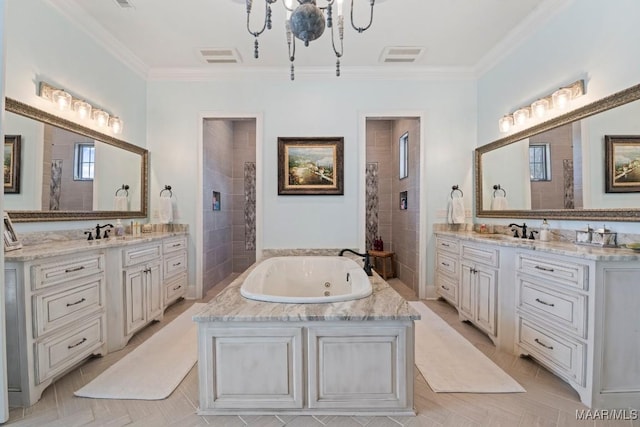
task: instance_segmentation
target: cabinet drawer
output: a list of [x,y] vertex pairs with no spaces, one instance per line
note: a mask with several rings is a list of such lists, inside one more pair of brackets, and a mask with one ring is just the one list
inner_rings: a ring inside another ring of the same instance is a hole
[[185,251],[181,251],[181,252],[164,257],[164,277],[165,279],[173,277],[187,270],[187,256]]
[[463,244],[461,251],[461,257],[466,260],[473,261],[489,266],[495,267],[499,267],[499,249],[486,247],[482,247]]
[[187,239],[185,235],[180,237],[167,239],[163,241],[163,253],[165,254],[182,250],[186,250],[187,246]]
[[85,315],[102,310],[104,306],[102,291],[104,280],[103,275],[93,278],[89,278],[76,286],[58,292],[36,295],[33,297],[34,305],[34,335],[37,337],[77,320]]
[[40,264],[32,265],[31,269],[32,275],[32,286],[34,290],[41,289],[90,275],[102,273],[104,270],[105,256],[101,254],[95,254],[83,256],[75,256],[57,259],[56,261]]
[[587,266],[564,261],[526,254],[518,254],[517,261],[517,271],[539,277],[555,280],[562,284],[573,287],[586,290],[588,286],[587,274],[589,270]]
[[161,243],[151,245],[143,246],[139,246],[128,248],[123,249],[122,253],[123,255],[123,266],[129,266],[144,262],[153,260],[159,258],[161,255]]
[[535,357],[546,366],[563,377],[584,385],[584,368],[585,344],[581,343],[566,336],[555,333],[534,323],[524,318],[520,317],[518,327],[518,339],[520,347],[528,352]]
[[59,374],[91,354],[101,346],[104,342],[104,330],[102,317],[98,317],[84,323],[80,326],[71,330],[55,335],[40,342],[36,343],[36,384],[39,384]]
[[436,269],[441,272],[449,274],[457,277],[459,270],[459,261],[457,255],[453,255],[439,250],[436,253]]
[[458,240],[441,237],[436,237],[436,250],[441,250],[453,253],[458,254],[459,247],[458,244]]
[[186,293],[187,285],[187,275],[188,274],[184,273],[172,279],[165,284],[165,299],[164,297],[165,305],[181,297]]
[[455,280],[450,277],[439,272],[436,272],[436,280],[437,288],[436,290],[439,295],[446,299],[450,302],[457,307],[458,303],[458,284]]
[[539,316],[546,321],[551,323],[555,326],[566,330],[581,337],[586,337],[586,330],[585,325],[586,321],[587,297],[576,293],[566,292],[556,289],[551,289],[540,285],[523,277],[519,277],[519,290],[518,307],[522,310]]

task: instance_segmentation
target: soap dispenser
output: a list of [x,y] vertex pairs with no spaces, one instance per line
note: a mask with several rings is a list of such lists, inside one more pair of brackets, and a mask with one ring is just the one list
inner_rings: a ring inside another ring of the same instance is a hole
[[543,219],[543,221],[540,228],[540,241],[549,241],[550,239],[550,227],[546,219]]
[[115,226],[115,234],[118,238],[119,237],[124,235],[124,227],[120,219],[117,219]]

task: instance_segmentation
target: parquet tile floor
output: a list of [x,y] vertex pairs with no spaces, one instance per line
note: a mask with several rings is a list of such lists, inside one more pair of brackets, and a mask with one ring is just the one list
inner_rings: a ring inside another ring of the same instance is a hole
[[[459,321],[455,309],[441,301],[424,301],[428,306],[525,387],[527,393],[501,394],[469,394],[433,393],[416,368],[415,373],[415,407],[418,415],[414,417],[311,416],[197,416],[198,394],[197,366],[193,368],[185,379],[169,398],[159,401],[114,400],[80,398],[73,396],[73,392],[91,380],[181,313],[196,301],[181,301],[167,309],[164,320],[150,325],[134,337],[125,349],[100,358],[93,358],[61,378],[45,390],[41,400],[29,408],[11,408],[8,424],[13,427],[34,426],[66,427],[81,426],[129,427],[146,426],[155,427],[170,426],[191,427],[202,426],[241,427],[245,426],[268,427],[286,426],[295,427],[374,427],[461,426],[552,427],[556,426],[603,427],[615,426],[640,427],[640,421],[576,421],[576,410],[585,409],[575,392],[565,383],[530,359],[516,357],[505,352],[497,351],[489,339],[471,325]],[[390,279],[389,283],[408,300],[416,300],[415,294],[397,279]],[[236,277],[232,276],[210,290],[202,301],[208,301]]]

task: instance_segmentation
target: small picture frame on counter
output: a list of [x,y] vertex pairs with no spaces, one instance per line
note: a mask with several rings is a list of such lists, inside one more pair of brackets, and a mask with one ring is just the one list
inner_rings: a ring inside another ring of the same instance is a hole
[[16,234],[8,214],[5,212],[3,213],[4,221],[3,231],[4,239],[4,245],[5,251],[17,250],[22,248],[22,245]]

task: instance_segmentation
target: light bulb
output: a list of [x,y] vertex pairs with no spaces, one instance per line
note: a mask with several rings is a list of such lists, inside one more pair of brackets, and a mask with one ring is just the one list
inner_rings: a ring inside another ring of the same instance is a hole
[[569,105],[571,98],[571,90],[567,88],[561,88],[553,93],[552,95],[553,107],[562,110],[566,109]]
[[513,116],[509,115],[506,115],[499,119],[499,127],[500,131],[504,133],[509,132],[514,123],[514,121]]
[[73,109],[77,114],[79,118],[84,120],[91,117],[92,106],[88,103],[84,101],[80,100],[77,100],[73,102]]
[[109,120],[109,126],[114,134],[118,134],[122,133],[123,124],[122,120],[118,117],[111,117]]
[[548,110],[550,106],[548,100],[543,98],[532,103],[531,106],[532,111],[535,117],[539,118],[543,118],[547,113]]
[[69,110],[71,105],[72,98],[70,94],[67,93],[63,90],[54,90],[52,93],[52,101],[57,105],[58,109],[63,110]]
[[530,109],[528,108],[522,108],[517,110],[513,113],[513,115],[515,124],[522,125],[526,123],[530,116]]
[[337,0],[337,8],[338,16],[343,16],[343,1],[345,0]]
[[102,127],[106,126],[108,124],[109,116],[105,111],[99,110],[94,110],[92,116],[93,118],[96,122],[97,126]]

